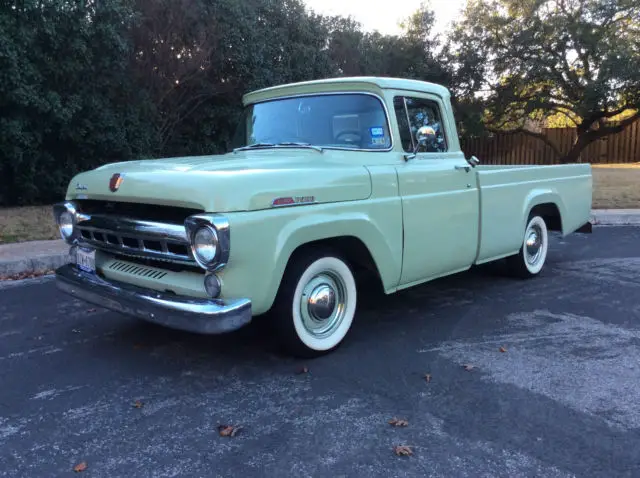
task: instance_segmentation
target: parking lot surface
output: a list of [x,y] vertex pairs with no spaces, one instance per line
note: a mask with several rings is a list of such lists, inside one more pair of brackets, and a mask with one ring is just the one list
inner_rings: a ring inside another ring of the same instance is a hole
[[[281,356],[269,338],[267,322],[227,335],[207,337],[174,331],[133,320],[60,295],[51,279],[0,284],[0,476],[21,477],[71,476],[78,462],[88,464],[81,476],[102,477],[237,476],[480,477],[640,476],[640,227],[597,227],[592,235],[554,236],[546,268],[538,279],[526,281],[508,279],[498,265],[476,269],[386,297],[363,292],[353,331],[341,348],[329,356],[305,362]],[[220,437],[219,424],[242,426],[236,436]],[[397,456],[392,450],[395,445],[411,446],[412,456]],[[387,422],[394,417],[408,420],[407,427],[393,427]]]

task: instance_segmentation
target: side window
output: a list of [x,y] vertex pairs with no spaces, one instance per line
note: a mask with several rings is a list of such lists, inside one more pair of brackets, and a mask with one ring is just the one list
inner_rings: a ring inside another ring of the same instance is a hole
[[414,150],[413,141],[411,136],[411,132],[408,120],[407,112],[405,108],[404,97],[394,97],[394,109],[399,130],[400,137],[403,148],[405,152],[410,152]]
[[415,138],[416,133],[421,126],[429,126],[434,129],[436,134],[434,139],[428,143],[423,151],[428,152],[445,152],[447,148],[440,111],[437,103],[433,101],[420,98],[415,98],[405,97],[406,111],[409,118],[410,130],[411,138]]

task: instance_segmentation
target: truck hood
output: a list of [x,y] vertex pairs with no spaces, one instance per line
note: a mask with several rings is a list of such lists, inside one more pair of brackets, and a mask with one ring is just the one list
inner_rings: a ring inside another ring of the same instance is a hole
[[[274,199],[282,197],[313,197],[316,203],[324,203],[367,199],[371,193],[371,180],[367,169],[361,165],[346,165],[335,160],[337,151],[327,151],[274,149],[231,153],[221,155],[132,161],[108,164],[75,176],[70,183],[66,195],[67,199],[90,199],[177,206],[202,209],[208,212],[227,212],[256,210],[270,208]],[[123,177],[117,192],[110,191],[110,180],[116,172]]]

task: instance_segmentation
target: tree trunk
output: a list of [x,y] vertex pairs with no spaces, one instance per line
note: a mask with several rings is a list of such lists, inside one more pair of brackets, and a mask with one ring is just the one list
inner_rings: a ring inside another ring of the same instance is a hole
[[560,164],[568,164],[575,163],[579,162],[580,155],[585,148],[594,140],[589,137],[588,133],[579,134],[576,139],[571,148],[566,155],[560,158]]
[[588,129],[589,125],[586,123],[577,127],[577,138],[569,152],[564,156],[559,159],[562,164],[575,163],[580,159],[580,155],[585,148],[595,141],[605,137],[620,133],[634,122],[640,119],[640,110],[634,115],[623,120],[614,126],[607,126],[601,122],[599,129]]

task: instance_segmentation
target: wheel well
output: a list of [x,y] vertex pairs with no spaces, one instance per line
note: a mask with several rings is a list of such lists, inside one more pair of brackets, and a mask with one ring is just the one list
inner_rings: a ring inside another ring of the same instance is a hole
[[548,229],[554,231],[562,231],[562,220],[560,212],[556,204],[552,203],[546,203],[537,205],[531,210],[531,214],[539,215],[544,219]]
[[287,264],[287,268],[294,257],[312,248],[324,247],[336,252],[346,260],[352,268],[357,280],[367,278],[374,278],[382,288],[382,280],[374,260],[368,248],[359,238],[352,236],[342,236],[340,237],[328,238],[310,242],[297,247],[292,253]]

